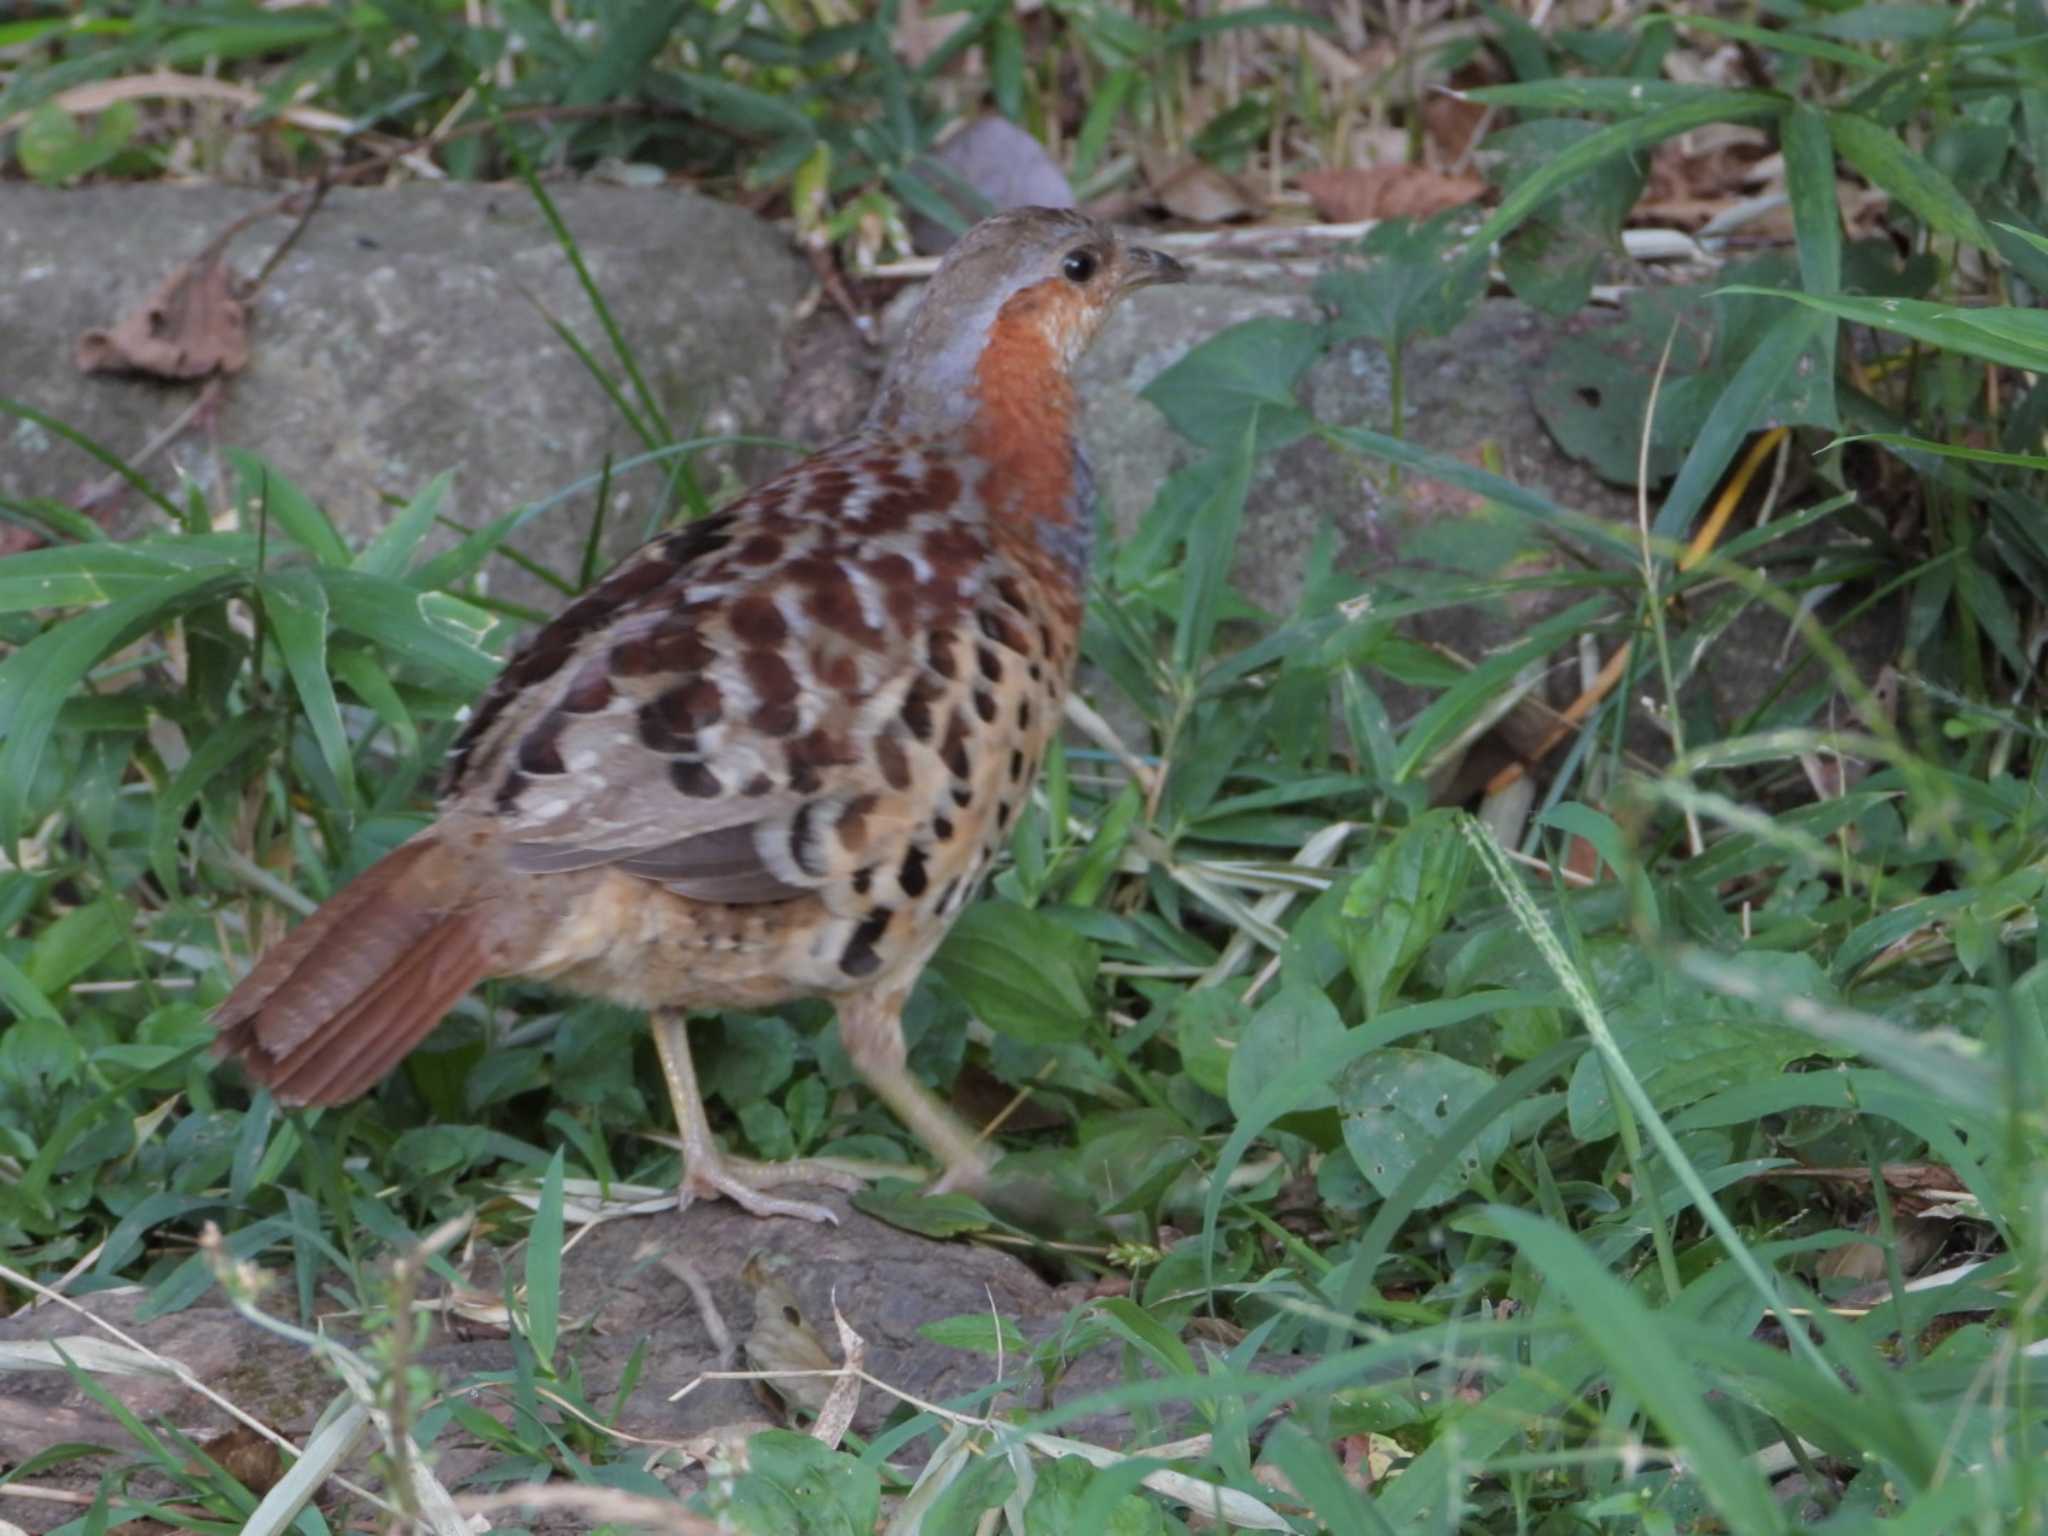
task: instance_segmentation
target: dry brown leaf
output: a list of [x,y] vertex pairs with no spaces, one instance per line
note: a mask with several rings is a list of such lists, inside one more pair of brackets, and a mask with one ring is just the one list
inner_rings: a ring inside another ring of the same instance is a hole
[[837,1449],[851,1425],[858,1405],[862,1383],[860,1373],[864,1367],[866,1342],[838,1310],[835,1297],[833,1308],[834,1319],[840,1342],[844,1375],[830,1384],[830,1391],[818,1413],[809,1433],[830,1449]]
[[1309,171],[1298,178],[1321,218],[1329,222],[1347,223],[1384,218],[1426,218],[1450,208],[1476,201],[1486,190],[1485,182],[1476,176],[1443,174],[1420,166],[1392,165]]
[[[1816,1263],[1816,1279],[1871,1285],[1884,1280],[1888,1273],[1887,1255],[1881,1243],[1857,1242],[1838,1246],[1822,1253]],[[1901,1213],[1895,1224],[1898,1266],[1902,1275],[1912,1276],[1942,1249],[1950,1233],[1948,1222]],[[1859,1231],[1875,1234],[1878,1226],[1874,1214],[1859,1224]]]
[[216,243],[191,261],[178,267],[145,302],[123,316],[111,330],[91,330],[82,335],[75,350],[75,363],[82,372],[134,372],[176,381],[240,372],[248,362],[247,315],[235,277],[225,263],[222,245]]
[[1213,224],[1260,216],[1264,211],[1264,201],[1251,186],[1200,160],[1190,160],[1174,168],[1148,173],[1155,200],[1173,217],[1192,223]]
[[1487,108],[1478,102],[1462,96],[1439,91],[1429,93],[1420,104],[1419,110],[1422,126],[1441,163],[1457,166],[1468,155],[1487,120]]
[[1586,839],[1575,834],[1568,841],[1564,867],[1568,876],[1573,876],[1587,883],[1598,882],[1603,876],[1604,865],[1595,847]]
[[269,1491],[283,1476],[283,1463],[278,1446],[246,1426],[238,1425],[200,1446],[206,1455],[259,1497]]
[[1721,211],[1751,193],[1759,183],[1759,163],[1769,151],[1760,135],[1717,135],[1706,141],[1689,136],[1664,142],[1653,151],[1644,189],[1631,215],[1634,220],[1696,230]]
[[972,19],[964,10],[927,14],[928,7],[916,0],[908,0],[899,7],[892,39],[895,50],[904,62],[915,68],[921,66],[949,40],[954,32]]
[[[839,1369],[803,1316],[792,1287],[776,1273],[778,1261],[757,1254],[749,1259],[741,1271],[741,1280],[751,1288],[755,1318],[741,1348],[748,1369],[764,1372],[825,1372]],[[829,1400],[835,1380],[820,1374],[786,1375],[762,1384],[787,1404],[820,1415]]]

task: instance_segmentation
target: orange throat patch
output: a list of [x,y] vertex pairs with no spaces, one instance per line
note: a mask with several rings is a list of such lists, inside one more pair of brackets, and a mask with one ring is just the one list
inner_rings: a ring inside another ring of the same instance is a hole
[[1044,520],[1067,523],[1074,519],[1073,431],[1078,407],[1067,369],[1085,333],[1081,301],[1071,286],[1054,280],[1018,292],[1000,309],[976,367],[974,392],[979,404],[968,430],[968,447],[991,467],[981,494],[1001,522],[1029,525]]

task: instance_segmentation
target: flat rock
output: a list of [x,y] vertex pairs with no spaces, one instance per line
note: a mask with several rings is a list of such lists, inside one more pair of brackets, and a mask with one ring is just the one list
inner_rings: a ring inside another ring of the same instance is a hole
[[[973,1394],[996,1379],[993,1359],[932,1343],[918,1332],[929,1321],[997,1312],[1031,1340],[1051,1333],[1077,1299],[1007,1252],[966,1241],[941,1243],[901,1231],[856,1211],[837,1193],[821,1195],[842,1217],[838,1227],[750,1216],[719,1200],[683,1212],[614,1220],[573,1237],[561,1265],[562,1357],[573,1358],[590,1403],[608,1413],[636,1353],[640,1379],[615,1423],[626,1434],[657,1442],[693,1442],[718,1431],[783,1422],[783,1413],[745,1381],[697,1381],[703,1374],[748,1365],[722,1354],[718,1333],[673,1265],[684,1260],[708,1291],[727,1339],[743,1348],[761,1297],[746,1274],[749,1258],[763,1258],[794,1298],[804,1325],[838,1361],[833,1306],[866,1341],[868,1373],[929,1403]],[[81,1305],[300,1444],[343,1384],[302,1345],[251,1322],[214,1297],[168,1316],[138,1321],[147,1293],[130,1287],[87,1295]],[[61,1442],[99,1444],[128,1460],[140,1454],[118,1422],[60,1371],[11,1372],[0,1398],[0,1466]],[[103,1375],[100,1384],[145,1421],[164,1420],[201,1443],[232,1427],[226,1412],[170,1375]],[[446,1389],[514,1366],[513,1348],[502,1331],[438,1314],[418,1359]],[[48,1305],[0,1320],[0,1343],[99,1336],[101,1331],[69,1309]],[[1115,1351],[1097,1350],[1062,1375],[1056,1400],[1066,1403],[1113,1386],[1121,1375]],[[433,1446],[440,1475],[455,1485],[494,1458],[451,1430]],[[76,1509],[12,1496],[0,1487],[0,1517],[37,1532],[76,1516]],[[898,1400],[866,1387],[853,1424],[865,1434],[878,1430]],[[104,1459],[35,1479],[41,1485],[90,1491]],[[483,1298],[503,1294],[496,1253],[476,1261],[468,1277]],[[1125,1428],[1116,1418],[1096,1417],[1067,1431],[1110,1440]],[[360,1347],[357,1319],[340,1316],[322,1325],[339,1342]],[[271,1304],[287,1305],[283,1285]]]
[[[169,466],[211,493],[219,487],[218,444],[257,452],[314,498],[352,539],[365,537],[441,470],[457,471],[447,514],[471,525],[551,494],[644,445],[549,319],[571,328],[614,377],[621,370],[569,260],[530,194],[521,186],[446,185],[332,192],[255,297],[249,320],[250,366],[226,384],[216,424],[181,436],[168,451]],[[591,184],[551,192],[665,416],[679,434],[764,434],[779,424],[788,373],[781,342],[811,281],[804,264],[774,228],[733,206],[684,192],[637,192]],[[0,355],[9,359],[8,394],[131,457],[192,403],[199,385],[78,372],[72,352],[81,333],[110,326],[237,219],[274,201],[276,194],[228,187],[108,186],[68,192],[0,183],[0,271],[8,275],[9,302],[0,312]],[[83,452],[36,425],[0,417],[0,496],[69,498],[104,474]],[[586,493],[521,532],[521,550],[562,575],[577,570],[594,494]],[[637,543],[662,482],[646,469],[618,481],[610,511],[610,554]],[[257,270],[294,222],[282,215],[261,219],[235,241],[229,259],[245,277]],[[709,455],[699,471],[708,486],[763,472],[768,454]],[[494,590],[515,601],[554,605],[543,584],[497,561]],[[145,512],[125,509],[116,529],[148,525]],[[147,467],[158,480],[172,479],[160,459]]]

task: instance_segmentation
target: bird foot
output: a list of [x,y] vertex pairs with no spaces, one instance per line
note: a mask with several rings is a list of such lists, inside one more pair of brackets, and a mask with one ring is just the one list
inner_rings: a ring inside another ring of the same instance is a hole
[[851,1193],[863,1189],[874,1178],[898,1171],[895,1165],[825,1157],[774,1161],[761,1161],[714,1152],[709,1156],[687,1156],[680,1203],[686,1208],[692,1198],[723,1195],[756,1216],[787,1216],[816,1222],[837,1223],[837,1215],[823,1205],[768,1195],[765,1190],[788,1184],[821,1185]]
[[988,1188],[992,1162],[977,1154],[952,1161],[924,1192],[928,1195],[940,1195],[955,1192],[978,1196]]

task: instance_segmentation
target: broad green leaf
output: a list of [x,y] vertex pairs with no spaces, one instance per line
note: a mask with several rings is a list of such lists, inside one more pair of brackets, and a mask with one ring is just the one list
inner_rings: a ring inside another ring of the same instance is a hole
[[[1536,210],[1500,246],[1501,269],[1518,297],[1551,315],[1570,316],[1586,302],[1601,270],[1621,254],[1620,231],[1642,188],[1646,167],[1627,157],[1614,157],[1592,168]],[[1553,117],[1530,120],[1488,138],[1488,147],[1503,154],[1494,173],[1500,185],[1509,188],[1537,173],[1554,157],[1602,130],[1595,124],[1571,118]]]
[[1097,1303],[1097,1310],[1116,1332],[1152,1359],[1154,1363],[1171,1376],[1193,1378],[1198,1374],[1192,1354],[1178,1334],[1128,1297],[1108,1297]]
[[58,715],[82,679],[97,663],[141,634],[170,620],[185,608],[218,593],[232,581],[212,569],[167,577],[157,586],[60,622],[0,662],[0,849],[11,849],[19,832],[25,794],[33,785]]
[[109,897],[103,897],[64,913],[37,934],[29,953],[28,978],[44,995],[57,995],[126,941],[134,914],[126,903]]
[[1287,985],[1257,1009],[1245,1024],[1229,1060],[1226,1084],[1228,1101],[1240,1115],[1282,1083],[1290,1084],[1289,1113],[1328,1108],[1336,1102],[1329,1080],[1313,1070],[1316,1063],[1346,1036],[1342,1018],[1325,993],[1302,985]]
[[705,1094],[717,1096],[733,1109],[779,1092],[796,1066],[797,1036],[785,1020],[771,1015],[721,1014],[716,1032],[706,1029],[692,1036],[703,1043],[698,1058]]
[[1437,809],[1425,814],[1377,853],[1369,866],[1354,879],[1345,898],[1344,911],[1349,933],[1350,963],[1370,1018],[1387,1007],[1428,944],[1443,930],[1463,895],[1471,869],[1470,847],[1458,828],[1458,812]]
[[970,1196],[956,1192],[939,1195],[929,1194],[920,1186],[904,1180],[885,1179],[854,1195],[852,1203],[858,1210],[906,1231],[939,1240],[990,1230],[998,1224],[988,1210]]
[[1253,440],[1258,414],[1247,421],[1236,453],[1211,460],[1216,475],[1211,493],[1194,512],[1185,543],[1181,599],[1174,637],[1174,666],[1183,675],[1192,675],[1208,657],[1228,593],[1228,576],[1235,559],[1255,453]]
[[95,170],[122,152],[134,138],[140,117],[133,102],[115,102],[96,115],[90,131],[54,101],[34,109],[16,139],[15,149],[24,170],[40,181],[50,184],[64,183]]
[[1824,13],[1806,26],[1805,30],[1848,40],[1867,42],[1929,42],[1951,34],[1966,15],[1948,4],[1851,5],[1829,13],[1827,8],[1813,7]]
[[1197,444],[1234,455],[1240,451],[1248,429],[1256,422],[1255,454],[1264,454],[1307,433],[1312,422],[1295,395],[1300,376],[1321,352],[1325,340],[1319,328],[1302,321],[1270,317],[1245,321],[1196,346],[1149,382],[1141,396],[1160,410],[1177,430]]
[[7,1044],[12,1045],[12,1031],[23,1028],[26,1021],[36,1021],[63,1036],[64,1055],[71,1058],[78,1053],[64,1033],[64,1021],[43,991],[4,954],[0,954],[0,1002],[15,1016],[7,1034]]
[[[1842,286],[1842,241],[1835,166],[1825,115],[1815,108],[1802,104],[1789,107],[1780,127],[1788,194],[1794,221],[1802,288],[1811,293],[1836,293]],[[1827,326],[1819,334],[1820,377],[1832,400],[1836,353],[1837,327]]]
[[1370,337],[1395,353],[1417,336],[1443,336],[1455,327],[1484,293],[1485,270],[1472,262],[1453,259],[1465,248],[1467,211],[1453,208],[1425,222],[1383,220],[1364,237],[1358,248],[1367,264],[1334,268],[1317,281],[1315,296],[1338,311],[1332,328],[1336,337]]
[[410,710],[394,685],[379,656],[365,646],[346,642],[329,648],[329,671],[377,714],[378,718],[395,736],[400,753],[408,759],[415,758],[420,750],[419,732]]
[[[1774,115],[1783,109],[1785,98],[1773,92],[1693,88],[1693,94],[1611,126],[1560,155],[1544,169],[1516,186],[1472,238],[1468,250],[1484,254],[1556,191],[1608,158],[1628,154],[1714,122],[1742,122]],[[1642,90],[1646,100],[1654,83],[1630,81],[1623,83],[1627,91]]]
[[[1345,1144],[1362,1173],[1384,1199],[1394,1194],[1457,1118],[1496,1086],[1496,1079],[1478,1068],[1434,1052],[1388,1047],[1347,1066],[1337,1086]],[[1445,1204],[1477,1183],[1484,1187],[1491,1169],[1508,1147],[1510,1125],[1504,1118],[1493,1121],[1460,1151],[1456,1163],[1430,1183],[1419,1203],[1425,1208]]]
[[1000,1355],[1015,1360],[1030,1347],[1009,1319],[985,1313],[963,1315],[930,1321],[917,1328],[920,1336],[943,1347],[978,1353],[994,1357]]
[[1185,1072],[1199,1087],[1220,1097],[1227,1094],[1231,1064],[1236,1058],[1251,1011],[1234,993],[1219,986],[1182,993],[1174,1005],[1175,1039]]
[[1810,321],[1805,325],[1789,322],[1768,332],[1721,389],[1652,526],[1655,537],[1672,542],[1687,536],[1698,512],[1750,434],[1769,423],[1766,404],[1781,398],[1787,385],[1806,377],[1799,371],[1822,327]]
[[328,596],[334,625],[364,639],[391,656],[428,668],[451,691],[472,696],[482,692],[496,675],[501,663],[482,648],[482,639],[496,628],[499,621],[477,607],[442,593],[421,592],[408,585],[354,571],[322,567],[315,572]]
[[163,590],[166,585],[196,572],[234,573],[252,566],[257,542],[246,534],[161,537],[45,548],[17,553],[0,560],[0,614],[88,606]]
[[750,1536],[872,1536],[880,1515],[880,1485],[877,1473],[849,1455],[832,1450],[810,1435],[771,1429],[752,1436],[746,1446],[745,1468],[722,1487],[693,1500],[699,1507],[722,1494],[718,1507],[723,1521]]
[[1837,438],[1829,447],[1855,442],[1869,441],[1919,454],[1926,454],[2006,467],[2022,468],[2039,471],[2048,470],[2048,457],[1970,447],[1887,433],[1866,433]]
[[952,928],[933,962],[947,982],[989,1028],[1024,1041],[1045,1045],[1080,1037],[1095,1020],[1096,1011],[1091,992],[1097,961],[1093,946],[1062,924],[1038,911],[996,898],[971,904]]
[[1137,1493],[1126,1492],[1115,1499],[1105,1517],[1090,1520],[1086,1525],[1077,1523],[1089,1491],[1105,1474],[1079,1456],[1067,1456],[1038,1466],[1031,1495],[1025,1506],[1023,1536],[1073,1536],[1083,1530],[1103,1536],[1165,1536],[1169,1529],[1159,1509]]
[[1804,35],[1793,29],[1765,28],[1738,21],[1689,11],[1683,19],[1687,29],[1748,43],[1765,53],[1776,52],[1822,60],[1865,73],[1881,72],[1886,67],[1882,60],[1841,45]]

